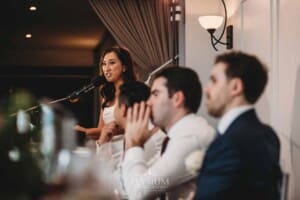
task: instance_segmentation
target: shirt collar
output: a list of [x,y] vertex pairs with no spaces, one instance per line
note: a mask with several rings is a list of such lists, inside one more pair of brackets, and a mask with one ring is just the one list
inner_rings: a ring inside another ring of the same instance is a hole
[[253,105],[244,105],[242,106],[241,106],[234,108],[230,110],[222,116],[219,122],[218,127],[218,131],[221,135],[225,133],[225,132],[233,121],[239,116],[243,113],[251,109],[253,109]]
[[[167,136],[171,138],[176,137],[176,136],[178,133],[179,132],[174,130],[177,130],[184,129],[188,128],[186,126],[186,121],[190,121],[189,120],[194,118],[195,114],[191,113],[189,114],[188,114],[183,117],[174,124],[169,130],[167,134]],[[179,134],[184,134],[187,132],[183,131],[185,132],[183,132]]]

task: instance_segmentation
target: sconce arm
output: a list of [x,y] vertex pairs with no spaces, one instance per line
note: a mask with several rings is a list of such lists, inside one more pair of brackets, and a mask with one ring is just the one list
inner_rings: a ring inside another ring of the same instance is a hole
[[213,35],[212,35],[215,41],[214,44],[215,46],[217,43],[221,43],[222,45],[222,42],[220,41],[222,38],[225,32],[225,31],[227,24],[227,11],[226,6],[224,0],[221,0],[222,4],[224,8],[225,16],[223,28],[222,32],[219,38],[218,39]]

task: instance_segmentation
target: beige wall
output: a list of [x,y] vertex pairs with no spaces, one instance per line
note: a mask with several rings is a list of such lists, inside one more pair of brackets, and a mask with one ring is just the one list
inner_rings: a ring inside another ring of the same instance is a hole
[[[300,92],[300,53],[300,23],[299,25],[300,14],[299,10],[300,6],[300,0],[240,0],[225,0],[227,4],[230,15],[230,23],[234,25],[234,49],[244,51],[258,56],[269,68],[269,75],[270,79],[266,91],[256,106],[259,116],[263,121],[272,125],[278,133],[280,138],[282,147],[281,156],[281,164],[284,170],[291,174],[290,195],[290,199],[300,199],[300,190],[294,188],[300,188],[300,173],[297,173],[297,169],[300,169],[300,153]],[[199,26],[197,19],[201,14],[205,14],[206,10],[210,12],[219,12],[217,11],[212,11],[212,4],[217,5],[215,0],[208,1],[202,0],[187,0],[185,3],[186,10],[185,33],[185,58],[186,64],[197,71],[203,83],[207,83],[210,70],[216,53],[210,45],[209,36],[206,31]],[[207,117],[205,107],[203,104],[200,113]],[[209,121],[216,125],[216,121],[210,118]]]

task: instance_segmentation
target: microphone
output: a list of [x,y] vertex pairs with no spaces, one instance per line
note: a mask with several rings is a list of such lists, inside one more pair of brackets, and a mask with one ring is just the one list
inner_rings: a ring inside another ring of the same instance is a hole
[[105,77],[103,76],[98,76],[94,78],[93,78],[89,84],[87,85],[86,85],[77,91],[75,91],[68,96],[69,101],[73,103],[73,102],[77,102],[78,101],[78,97],[83,94],[87,93],[92,90],[96,87],[97,87],[105,83],[106,81]]

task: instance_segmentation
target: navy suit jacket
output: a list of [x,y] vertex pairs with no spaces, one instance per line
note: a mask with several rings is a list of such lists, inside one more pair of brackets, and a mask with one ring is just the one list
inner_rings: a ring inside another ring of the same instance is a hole
[[281,172],[279,164],[280,143],[276,134],[271,127],[261,123],[257,117],[255,111],[252,109],[242,114],[236,119],[232,123],[228,128],[224,134],[217,137],[207,150],[203,165],[197,180],[197,189],[195,199],[198,200],[274,200],[279,199],[279,183],[281,179]]

